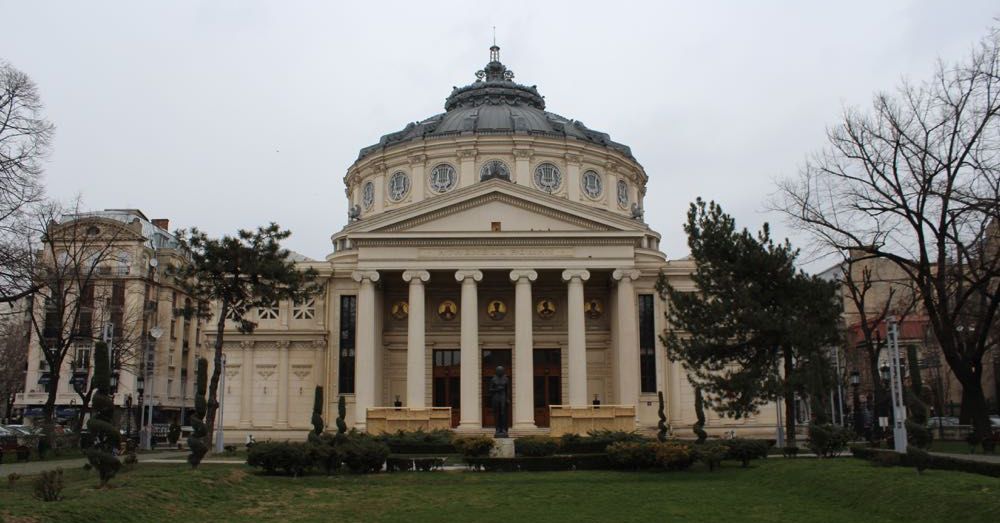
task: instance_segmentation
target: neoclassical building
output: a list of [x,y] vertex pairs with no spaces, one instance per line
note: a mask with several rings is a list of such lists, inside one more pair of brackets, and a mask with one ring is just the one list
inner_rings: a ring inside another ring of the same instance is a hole
[[[653,288],[658,275],[665,271],[676,285],[690,287],[691,262],[669,261],[659,249],[661,236],[643,221],[643,202],[649,177],[628,147],[576,121],[550,112],[536,87],[516,83],[493,46],[489,62],[472,84],[452,90],[441,113],[382,137],[376,144],[363,148],[343,179],[350,209],[347,225],[332,235],[333,252],[323,261],[302,260],[300,266],[316,268],[325,284],[324,294],[302,303],[280,303],[255,311],[258,328],[251,336],[232,329],[225,336],[224,426],[229,440],[239,441],[249,432],[257,438],[305,437],[316,384],[325,387],[324,419],[332,425],[339,395],[346,397],[348,424],[361,429],[385,428],[386,417],[421,419],[426,413],[459,431],[492,431],[496,418],[483,391],[499,365],[511,374],[511,431],[513,435],[548,431],[556,416],[603,418],[629,428],[647,429],[657,425],[657,392],[664,392],[667,418],[675,430],[686,430],[694,422],[693,393],[680,365],[671,363],[658,336],[665,329],[665,305]],[[755,419],[733,421],[710,417],[709,429],[774,432],[774,408]]]

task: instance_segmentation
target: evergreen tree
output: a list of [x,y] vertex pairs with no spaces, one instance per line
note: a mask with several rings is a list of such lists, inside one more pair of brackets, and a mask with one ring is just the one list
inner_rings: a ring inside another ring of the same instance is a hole
[[312,415],[311,422],[314,428],[308,435],[308,439],[311,441],[318,441],[319,436],[321,436],[324,430],[324,421],[322,417],[323,390],[323,386],[316,386],[315,388],[313,412]]
[[247,318],[250,311],[260,307],[269,307],[281,300],[302,300],[319,292],[320,288],[314,281],[317,274],[315,269],[299,270],[291,259],[290,251],[281,247],[281,242],[289,237],[291,233],[272,223],[255,231],[241,230],[236,235],[213,239],[196,229],[176,233],[191,256],[191,263],[176,270],[175,274],[196,305],[183,311],[184,315],[216,319],[216,328],[214,350],[214,365],[207,393],[207,411],[205,421],[210,436],[213,429],[218,405],[218,389],[221,373],[225,328],[228,320],[242,333],[253,333],[256,323]]
[[100,479],[100,487],[105,487],[122,466],[115,454],[115,450],[119,447],[120,435],[114,423],[114,404],[111,396],[109,351],[106,343],[96,341],[94,355],[94,371],[92,382],[95,388],[95,393],[92,400],[92,414],[87,426],[93,438],[93,444],[86,452],[88,461],[93,468],[98,471]]
[[797,252],[788,242],[774,243],[766,223],[756,236],[745,229],[737,230],[733,219],[713,202],[707,203],[699,198],[690,208],[685,229],[696,268],[693,278],[698,291],[688,292],[673,288],[662,274],[657,286],[661,296],[668,299],[671,305],[667,317],[672,328],[662,336],[670,358],[683,364],[696,388],[706,393],[705,402],[719,413],[737,418],[755,414],[762,405],[780,398],[785,398],[788,445],[794,445],[795,424],[794,399],[796,390],[801,390],[808,373],[803,372],[803,363],[817,361],[828,346],[837,342],[839,313],[834,284],[806,275],[794,267]]
[[707,438],[707,432],[703,429],[706,423],[706,419],[704,411],[704,404],[702,392],[700,387],[695,386],[695,405],[696,418],[697,420],[693,427],[693,430],[697,437],[697,443],[704,443]]
[[190,451],[188,461],[193,468],[197,468],[201,461],[208,451],[209,447],[207,441],[209,432],[205,422],[207,411],[206,389],[208,361],[204,358],[198,358],[196,367],[195,404],[195,412],[191,417],[192,434],[188,437],[188,444]]
[[337,431],[338,435],[345,434],[347,430],[346,421],[346,404],[345,397],[341,395],[338,401],[338,416],[336,420]]

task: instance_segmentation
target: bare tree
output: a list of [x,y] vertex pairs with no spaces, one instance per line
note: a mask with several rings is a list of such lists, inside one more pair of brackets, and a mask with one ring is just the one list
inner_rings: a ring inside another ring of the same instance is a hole
[[30,206],[42,200],[43,192],[41,181],[42,169],[41,160],[47,155],[54,127],[42,117],[42,104],[34,82],[24,73],[0,60],[0,303],[15,301],[36,291],[39,282],[33,280],[31,272],[31,249],[21,239],[30,219]]
[[0,421],[10,418],[15,395],[24,390],[27,364],[27,346],[29,339],[29,327],[23,320],[23,314],[14,314],[10,317],[0,320]]
[[990,427],[981,379],[984,353],[997,342],[993,335],[1000,305],[1000,260],[985,249],[1000,217],[1000,31],[994,31],[973,50],[967,61],[954,65],[939,64],[931,81],[921,84],[903,83],[895,92],[876,94],[871,112],[847,109],[841,122],[828,132],[829,147],[809,160],[798,177],[780,184],[781,202],[776,206],[790,217],[792,223],[811,234],[821,246],[838,251],[854,250],[896,264],[912,281],[944,357],[964,389],[964,405],[980,438],[988,435]]

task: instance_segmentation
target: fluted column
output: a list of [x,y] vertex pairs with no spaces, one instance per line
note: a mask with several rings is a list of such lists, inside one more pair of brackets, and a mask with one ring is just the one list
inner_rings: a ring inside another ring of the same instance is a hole
[[242,359],[240,364],[241,380],[241,388],[240,407],[239,426],[242,428],[248,428],[252,426],[253,386],[253,379],[255,372],[253,345],[252,341],[241,342]]
[[562,274],[563,280],[567,282],[568,291],[567,309],[568,331],[568,404],[572,406],[583,406],[588,404],[587,397],[587,378],[586,339],[584,309],[584,292],[583,285],[590,277],[589,270],[565,270]]
[[276,345],[276,349],[278,352],[278,377],[277,398],[278,402],[277,407],[277,415],[276,428],[288,428],[289,386],[289,355],[290,343],[286,340],[279,340]]
[[618,269],[613,272],[612,277],[617,283],[615,322],[618,345],[615,356],[617,403],[625,405],[637,405],[640,374],[638,339],[637,333],[638,327],[636,296],[634,292],[633,281],[639,278],[640,272],[634,269]]
[[361,430],[366,428],[367,408],[374,406],[376,387],[376,349],[375,345],[376,335],[376,308],[375,283],[381,278],[377,271],[355,271],[351,278],[360,283],[357,307],[357,319],[355,373],[355,426]]
[[425,306],[425,295],[424,282],[428,281],[430,277],[429,272],[424,270],[403,271],[402,277],[404,281],[409,282],[407,350],[407,386],[406,407],[421,408],[425,407],[426,385]]
[[481,404],[479,396],[481,377],[478,328],[479,317],[478,312],[478,294],[477,283],[483,279],[483,273],[478,270],[460,270],[455,273],[455,280],[461,283],[461,306],[460,327],[461,331],[460,372],[460,387],[461,401],[459,430],[476,430],[481,428]]
[[528,429],[535,428],[534,418],[533,341],[531,282],[537,280],[537,272],[533,270],[515,270],[510,273],[510,280],[515,283],[515,335],[513,384],[514,388],[513,429]]

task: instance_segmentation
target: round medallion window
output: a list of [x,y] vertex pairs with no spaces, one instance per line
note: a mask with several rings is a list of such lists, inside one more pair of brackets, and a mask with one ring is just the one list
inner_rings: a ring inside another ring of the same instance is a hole
[[629,201],[628,186],[624,180],[619,180],[617,183],[617,200],[619,205],[623,208],[627,208]]
[[537,166],[534,172],[534,176],[535,184],[541,189],[547,192],[552,193],[559,189],[561,182],[561,174],[558,168],[554,165],[550,163],[544,163]]
[[536,311],[539,317],[546,320],[554,317],[556,310],[555,302],[548,298],[541,298],[536,305]]
[[373,205],[374,201],[374,185],[372,181],[369,181],[364,184],[362,191],[362,203],[365,209],[369,209]]
[[449,321],[453,320],[457,317],[458,311],[456,303],[451,300],[443,300],[438,307],[438,314],[441,319],[445,321]]
[[483,165],[480,172],[480,177],[481,181],[497,178],[510,181],[510,173],[509,169],[505,163],[499,160],[490,160]]
[[448,191],[456,185],[457,177],[455,169],[451,166],[447,164],[439,164],[431,171],[430,180],[430,186],[433,191],[437,193],[443,193]]
[[408,303],[405,301],[398,301],[392,305],[391,310],[391,315],[394,319],[398,320],[402,320],[408,318]]
[[403,199],[409,191],[410,185],[410,180],[406,173],[397,170],[389,179],[389,196],[390,200],[397,202]]
[[497,321],[503,320],[506,316],[507,312],[507,305],[501,300],[495,299],[488,302],[487,307],[487,314],[492,320]]
[[585,195],[593,199],[596,199],[600,197],[603,191],[603,182],[601,176],[595,171],[589,170],[584,173],[581,181],[583,190]]

